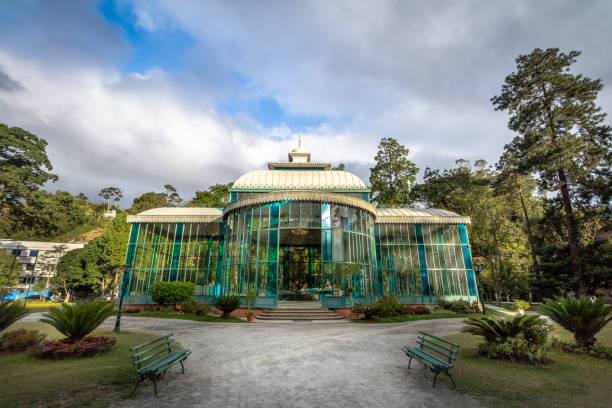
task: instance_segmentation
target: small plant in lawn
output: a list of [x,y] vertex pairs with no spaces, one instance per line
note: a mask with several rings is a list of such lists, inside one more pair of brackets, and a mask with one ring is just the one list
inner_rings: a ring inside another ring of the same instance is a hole
[[523,314],[525,310],[529,309],[530,305],[528,301],[521,300],[517,299],[515,299],[512,304],[512,308],[517,311],[521,314]]
[[379,299],[377,303],[378,303],[378,309],[376,315],[383,317],[391,317],[400,315],[402,312],[402,307],[397,298],[392,295],[387,295]]
[[161,281],[153,284],[151,287],[150,293],[153,300],[162,307],[168,305],[173,305],[174,309],[177,310],[177,305],[190,299],[195,293],[195,285],[191,282],[169,282]]
[[222,311],[222,317],[226,319],[230,318],[232,312],[241,306],[241,302],[240,297],[236,296],[221,296],[214,301],[214,306],[218,309]]
[[5,333],[0,336],[0,352],[21,352],[40,345],[44,342],[46,335],[36,330],[19,329],[11,331]]
[[379,306],[379,302],[365,302],[363,303],[359,303],[352,307],[352,312],[357,313],[364,314],[364,318],[367,320],[373,320],[373,318],[378,312]]
[[575,341],[579,345],[589,347],[593,346],[596,341],[595,335],[612,319],[612,307],[605,305],[603,299],[597,299],[593,300],[585,295],[578,298],[574,296],[569,296],[565,298],[557,296],[555,300],[545,299],[546,304],[541,307],[541,312],[566,329],[574,334]]
[[27,308],[24,303],[17,301],[0,301],[0,331],[5,329],[12,324],[18,320],[24,317],[29,313]]
[[422,305],[417,305],[412,308],[413,314],[420,315],[427,314],[431,314],[431,310],[427,307]]
[[519,315],[512,318],[494,318],[484,317],[478,318],[470,317],[464,321],[467,325],[461,331],[484,337],[485,342],[480,344],[478,350],[481,355],[494,359],[500,359],[537,364],[543,364],[548,362],[547,355],[550,347],[546,343],[549,330],[538,316]]
[[67,337],[68,340],[74,343],[84,338],[99,326],[108,317],[113,314],[113,304],[108,302],[100,301],[78,301],[71,305],[62,303],[61,308],[54,308],[45,313],[40,321],[51,325]]
[[188,314],[193,314],[199,316],[205,316],[210,312],[210,308],[207,304],[201,304],[194,299],[190,299],[180,304],[181,311]]

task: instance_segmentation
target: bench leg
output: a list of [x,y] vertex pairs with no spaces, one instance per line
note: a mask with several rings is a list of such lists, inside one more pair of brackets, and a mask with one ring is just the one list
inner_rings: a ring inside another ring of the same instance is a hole
[[184,365],[183,366],[183,361],[180,361],[180,362],[182,369],[182,374],[185,374]]
[[154,392],[156,397],[158,394],[156,380],[155,376],[153,376],[152,379],[154,387]]
[[456,384],[455,384],[451,374],[448,373],[448,371],[446,371],[446,375],[450,377],[448,378],[450,378],[454,388],[456,388]]
[[411,366],[411,362],[413,358],[413,356],[411,356],[409,360],[409,365],[408,367],[410,370]]
[[432,387],[435,387],[436,380],[438,375],[439,375],[439,371],[436,371],[433,379],[433,383]]
[[132,391],[131,395],[133,395],[137,389],[139,385],[142,381],[144,381],[145,378],[141,376],[141,377],[136,384],[133,390]]

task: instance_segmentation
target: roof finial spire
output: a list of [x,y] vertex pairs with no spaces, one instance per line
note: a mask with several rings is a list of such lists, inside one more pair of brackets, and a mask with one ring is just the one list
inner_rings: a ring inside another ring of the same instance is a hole
[[302,135],[298,134],[298,148],[301,148],[301,136]]

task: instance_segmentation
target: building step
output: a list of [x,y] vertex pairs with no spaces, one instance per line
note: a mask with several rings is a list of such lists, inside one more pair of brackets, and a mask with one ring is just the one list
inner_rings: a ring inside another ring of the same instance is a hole
[[313,308],[291,309],[268,309],[256,317],[258,320],[310,320],[308,321],[317,320],[337,320],[344,319],[344,317],[329,309],[324,309],[319,307],[318,309]]

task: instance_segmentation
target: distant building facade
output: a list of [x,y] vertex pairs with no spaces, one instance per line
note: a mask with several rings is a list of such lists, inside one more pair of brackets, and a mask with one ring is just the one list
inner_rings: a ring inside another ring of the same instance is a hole
[[350,172],[331,170],[331,163],[311,162],[309,153],[298,147],[289,153],[289,162],[268,162],[268,169],[249,172],[237,179],[230,190],[230,201],[223,210],[214,208],[158,208],[127,217],[131,227],[125,262],[130,266],[127,302],[133,304],[151,304],[150,286],[157,281],[189,281],[195,283],[197,300],[209,303],[222,294],[244,296],[252,290],[257,297],[256,307],[275,307],[282,300],[319,300],[324,308],[345,308],[356,302],[373,300],[386,294],[394,294],[403,304],[433,304],[439,299],[478,300],[466,226],[471,219],[445,210],[400,208],[380,209],[370,203],[370,190],[360,178]]
[[41,280],[47,281],[55,275],[56,267],[59,260],[65,253],[78,248],[83,248],[84,243],[66,243],[50,242],[22,241],[7,239],[0,239],[0,250],[10,253],[16,256],[15,262],[13,267],[15,271],[19,271],[18,279],[19,285],[11,289],[5,299],[11,299],[22,298],[30,296],[42,296],[49,297],[49,290],[44,290],[36,292],[32,290],[32,287]]

